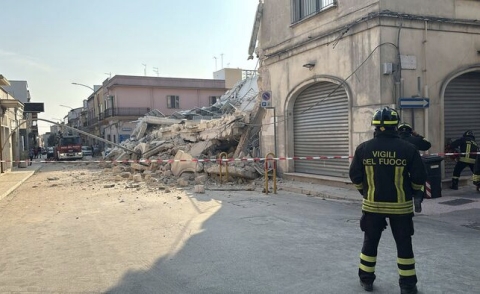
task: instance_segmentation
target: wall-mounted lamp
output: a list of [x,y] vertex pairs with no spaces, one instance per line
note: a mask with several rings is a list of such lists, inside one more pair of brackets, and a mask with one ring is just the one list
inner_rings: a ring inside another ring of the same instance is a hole
[[310,70],[315,67],[315,63],[309,62],[311,63],[307,63],[303,65],[303,67],[308,68]]

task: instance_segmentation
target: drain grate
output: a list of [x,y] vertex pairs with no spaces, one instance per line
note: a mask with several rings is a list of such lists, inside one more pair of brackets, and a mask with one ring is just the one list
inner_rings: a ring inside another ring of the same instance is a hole
[[453,206],[457,206],[473,202],[475,201],[469,199],[465,199],[459,198],[461,199],[457,199],[443,202],[439,202],[439,204],[443,204]]

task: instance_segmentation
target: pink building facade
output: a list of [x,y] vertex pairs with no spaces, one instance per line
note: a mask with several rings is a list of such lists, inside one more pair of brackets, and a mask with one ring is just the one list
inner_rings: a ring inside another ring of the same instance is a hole
[[156,77],[117,75],[109,79],[105,80],[102,86],[90,96],[86,104],[87,105],[84,126],[89,128],[92,132],[112,142],[119,143],[129,137],[136,124],[134,121],[153,110],[157,110],[166,116],[170,116],[176,112],[209,106],[213,104],[228,90],[225,86],[225,80],[205,79],[170,78]]

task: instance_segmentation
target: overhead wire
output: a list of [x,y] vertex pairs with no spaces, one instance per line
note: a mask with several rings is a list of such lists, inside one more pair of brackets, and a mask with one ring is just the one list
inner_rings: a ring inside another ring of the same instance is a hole
[[[340,88],[345,85],[345,82],[349,80],[353,75],[355,75],[358,70],[363,67],[363,66],[372,56],[376,51],[379,48],[385,45],[390,45],[394,47],[397,51],[399,50],[398,46],[391,42],[385,42],[376,46],[369,54],[360,65],[358,65],[356,69],[341,82],[325,97],[316,102],[315,104],[302,111],[300,114],[303,114],[308,111],[319,105],[319,104],[323,102],[327,99],[333,94]],[[248,124],[246,125],[255,126],[262,126],[276,124],[286,121],[286,117],[282,120],[271,123],[259,124]]]

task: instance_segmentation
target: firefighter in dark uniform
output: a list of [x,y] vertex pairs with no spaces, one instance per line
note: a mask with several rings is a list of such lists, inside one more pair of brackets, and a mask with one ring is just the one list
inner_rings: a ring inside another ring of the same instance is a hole
[[474,167],[473,176],[473,183],[476,187],[478,192],[479,190],[480,192],[480,156],[477,156]]
[[415,132],[412,128],[410,124],[406,123],[401,123],[398,127],[398,132],[401,139],[403,139],[416,146],[419,151],[426,151],[430,149],[432,144],[428,141],[422,136]]
[[[404,122],[399,124],[398,131],[400,138],[412,144],[420,151],[428,151],[431,147],[431,143],[425,139],[425,138],[414,131],[410,124]],[[423,201],[424,192],[424,188],[414,196],[414,202],[415,212],[421,212],[422,208],[421,204]]]
[[387,107],[376,111],[373,117],[372,124],[376,129],[374,138],[359,145],[356,150],[351,164],[349,174],[352,181],[363,196],[362,215],[359,226],[364,233],[364,241],[360,257],[359,276],[362,287],[367,291],[372,291],[375,278],[375,269],[378,245],[383,231],[387,226],[387,217],[397,246],[397,261],[399,276],[399,283],[402,294],[417,293],[417,279],[412,245],[413,225],[413,205],[412,196],[420,190],[424,184],[427,176],[425,166],[417,149],[411,144],[399,138],[397,131],[399,120],[398,114],[396,110]]
[[464,133],[462,137],[450,143],[448,147],[451,149],[456,149],[460,151],[460,156],[455,165],[452,178],[451,189],[458,190],[458,186],[460,175],[464,168],[468,166],[473,173],[474,171],[475,160],[477,156],[476,153],[478,150],[478,148],[473,131],[469,130]]

